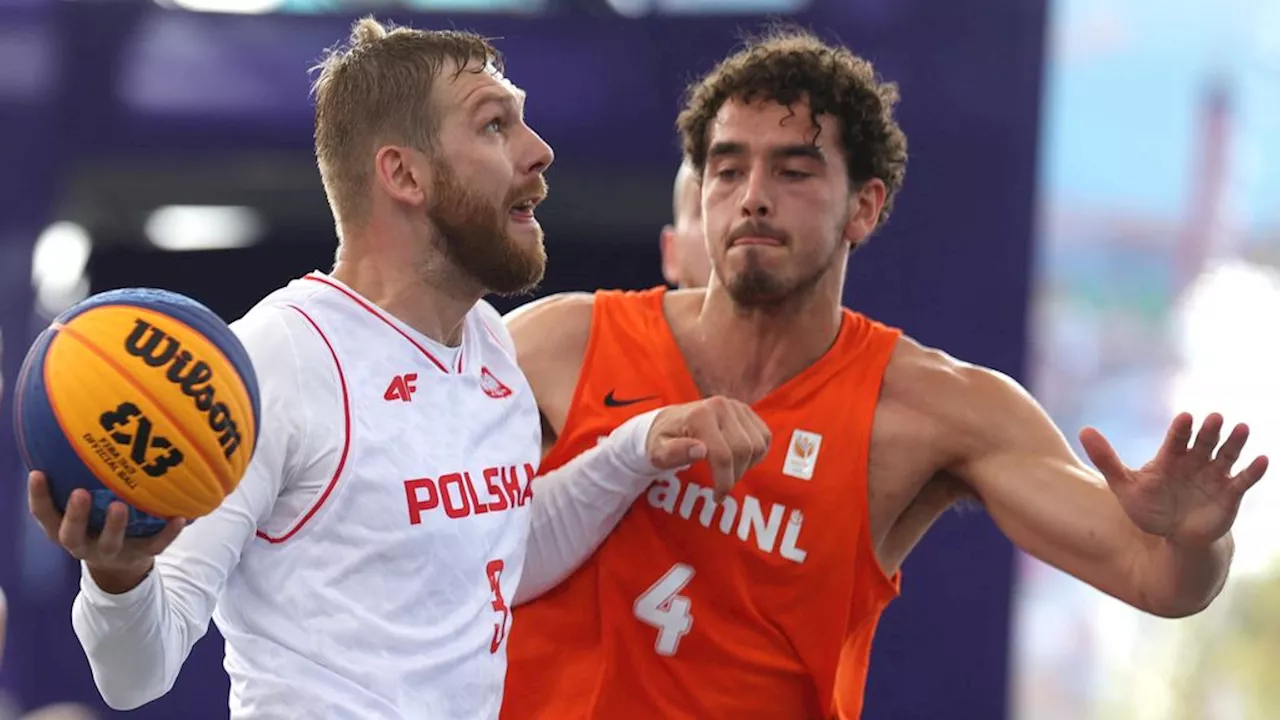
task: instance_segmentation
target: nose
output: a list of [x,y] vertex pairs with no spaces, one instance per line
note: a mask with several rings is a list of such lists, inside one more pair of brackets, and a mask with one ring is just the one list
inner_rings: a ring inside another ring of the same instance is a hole
[[553,149],[536,132],[530,129],[530,134],[533,140],[533,145],[530,155],[531,159],[526,171],[532,174],[536,174],[545,173],[554,161],[555,155]]
[[768,170],[753,167],[744,186],[741,208],[742,217],[759,218],[764,218],[772,215],[772,201],[768,185]]

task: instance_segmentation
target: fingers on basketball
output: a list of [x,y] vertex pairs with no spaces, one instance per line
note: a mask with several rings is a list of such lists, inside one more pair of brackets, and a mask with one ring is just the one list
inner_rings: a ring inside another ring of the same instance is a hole
[[30,472],[28,479],[28,498],[29,510],[50,540],[57,542],[62,517],[54,504],[45,476],[40,471]]
[[173,542],[186,526],[188,521],[182,518],[175,518],[169,520],[163,529],[153,537],[139,540],[131,540],[130,542],[139,543],[139,552],[144,555],[153,557],[160,554]]
[[96,551],[98,555],[108,558],[116,558],[124,548],[125,534],[128,522],[128,509],[122,502],[111,502],[107,509],[105,522],[96,540]]
[[76,559],[84,560],[88,556],[89,546],[88,526],[92,502],[88,492],[82,489],[78,489],[72,492],[67,502],[67,507],[57,533],[57,542]]

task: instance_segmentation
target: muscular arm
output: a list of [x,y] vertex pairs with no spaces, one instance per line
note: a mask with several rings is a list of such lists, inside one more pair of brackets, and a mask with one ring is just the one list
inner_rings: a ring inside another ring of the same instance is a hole
[[171,689],[192,647],[206,632],[216,603],[246,544],[252,540],[258,524],[276,503],[287,465],[302,433],[294,421],[306,418],[296,404],[302,402],[287,310],[271,310],[233,324],[257,368],[262,396],[262,426],[252,462],[237,488],[215,512],[192,523],[155,561],[154,568],[134,587],[100,586],[83,562],[80,591],[73,604],[72,624],[87,656],[97,686],[105,702],[114,709],[134,709],[161,696]]
[[1230,534],[1208,548],[1178,548],[1157,536],[1146,534],[1133,524],[1102,477],[1075,454],[1064,436],[1034,399],[1011,379],[990,370],[967,365],[917,347],[904,358],[923,401],[929,404],[953,456],[945,472],[959,479],[979,496],[997,524],[1013,542],[1032,555],[1137,608],[1166,618],[1190,615],[1206,607],[1222,588],[1232,553]]

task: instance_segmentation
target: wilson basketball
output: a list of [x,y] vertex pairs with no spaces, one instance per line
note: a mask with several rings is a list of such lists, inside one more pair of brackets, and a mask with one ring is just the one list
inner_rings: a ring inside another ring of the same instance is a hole
[[127,535],[144,536],[158,532],[169,518],[198,518],[211,512],[238,486],[256,446],[260,407],[257,380],[249,356],[229,327],[209,309],[184,295],[156,289],[121,289],[94,295],[63,313],[35,340],[26,357],[17,382],[14,417],[18,444],[28,468],[45,472],[55,503],[62,512],[74,488],[87,489],[93,498],[90,529],[101,530],[109,503],[119,499],[131,507]]

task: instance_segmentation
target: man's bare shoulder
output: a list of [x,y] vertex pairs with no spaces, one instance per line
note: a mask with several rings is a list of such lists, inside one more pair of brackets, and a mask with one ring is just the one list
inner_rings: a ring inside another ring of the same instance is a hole
[[552,442],[561,430],[567,417],[590,337],[595,301],[595,295],[589,293],[576,292],[551,295],[529,303],[507,314],[504,321],[515,345],[519,366],[530,382],[545,422],[544,442]]
[[508,313],[503,319],[521,356],[531,353],[570,353],[575,348],[585,349],[590,332],[595,303],[595,295],[584,292],[567,292],[547,296],[526,304]]
[[1001,429],[1015,429],[1022,423],[1043,423],[1043,411],[1027,391],[1013,378],[996,370],[964,361],[904,336],[899,342],[885,374],[881,401],[888,406],[908,413],[936,430],[938,434],[931,441],[941,441],[953,452],[964,453],[1008,434]]

